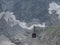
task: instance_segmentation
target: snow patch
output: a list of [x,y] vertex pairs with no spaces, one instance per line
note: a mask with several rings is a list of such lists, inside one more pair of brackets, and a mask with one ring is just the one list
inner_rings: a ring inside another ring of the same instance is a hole
[[53,14],[52,13],[53,10],[58,11],[60,9],[60,5],[56,4],[58,3],[53,2],[52,1],[49,5],[48,11],[49,9],[49,14]]

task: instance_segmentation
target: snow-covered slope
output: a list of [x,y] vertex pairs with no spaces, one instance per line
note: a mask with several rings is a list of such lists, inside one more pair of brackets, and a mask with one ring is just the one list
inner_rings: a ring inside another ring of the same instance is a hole
[[[37,27],[45,27],[45,23],[42,24],[32,24],[29,28],[28,25],[26,22],[22,22],[22,21],[16,19],[15,15],[13,14],[13,12],[10,12],[8,11],[4,13],[5,16],[4,16],[5,21],[7,22],[11,27],[15,26],[17,24],[21,27],[29,30],[31,30],[34,26],[37,26]],[[1,15],[3,15],[2,13]],[[3,13],[3,12],[2,12]]]

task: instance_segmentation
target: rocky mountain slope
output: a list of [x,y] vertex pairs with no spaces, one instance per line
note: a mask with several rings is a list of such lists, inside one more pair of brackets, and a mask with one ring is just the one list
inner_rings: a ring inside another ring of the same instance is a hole
[[[60,4],[58,3],[60,0],[56,0],[58,1],[54,0],[53,1],[51,0],[1,0],[0,3],[0,45],[5,45],[3,44],[8,45],[60,45],[60,27],[59,29],[60,25]],[[33,28],[34,28],[35,25],[36,27],[35,31],[36,29],[36,38],[32,38],[32,34],[34,30]],[[7,41],[8,43],[9,44],[6,43]]]

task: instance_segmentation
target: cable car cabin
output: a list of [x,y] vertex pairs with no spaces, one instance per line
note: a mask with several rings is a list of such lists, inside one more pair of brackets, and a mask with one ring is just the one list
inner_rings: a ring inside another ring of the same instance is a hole
[[32,38],[36,38],[36,33],[32,33]]
[[32,34],[32,38],[36,38],[35,26],[34,25],[34,30]]

